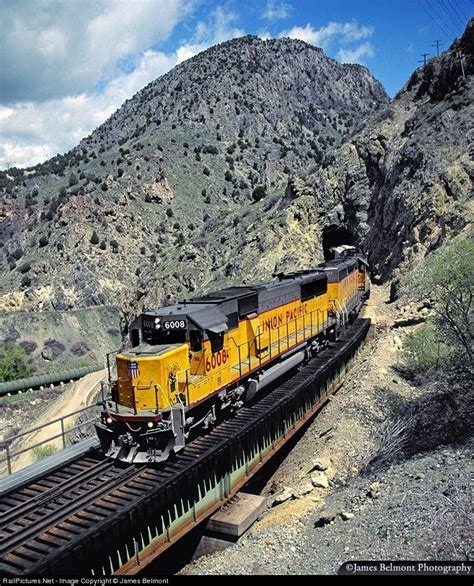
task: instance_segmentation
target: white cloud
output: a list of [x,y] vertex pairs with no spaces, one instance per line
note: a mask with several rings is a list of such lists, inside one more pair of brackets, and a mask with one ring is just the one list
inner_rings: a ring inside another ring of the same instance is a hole
[[194,34],[190,40],[183,43],[181,47],[177,50],[182,57],[179,62],[191,57],[215,44],[221,43],[227,40],[245,35],[245,31],[234,25],[238,19],[238,14],[219,6],[211,12],[208,21],[201,21],[197,23]]
[[267,2],[261,17],[266,20],[271,21],[283,20],[289,17],[292,11],[292,6],[285,2],[279,2],[276,0],[267,0]]
[[312,25],[308,23],[305,27],[300,27],[296,26],[286,31],[282,32],[279,36],[302,40],[310,44],[327,49],[332,42],[337,41],[340,43],[348,43],[371,37],[374,31],[373,27],[359,25],[356,21],[348,22],[344,23],[331,21],[325,26],[315,30]]
[[343,63],[354,63],[365,64],[365,58],[370,58],[374,56],[374,50],[372,45],[369,41],[351,49],[343,48],[338,51],[337,55],[337,59]]
[[[214,44],[243,35],[244,31],[236,26],[237,17],[234,13],[218,8],[209,15],[209,20],[198,23],[194,34],[189,41],[184,41],[175,51],[168,53],[146,49],[134,63],[131,73],[119,73],[105,84],[100,91],[83,91],[70,96],[58,97],[42,101],[28,101],[0,107],[0,132],[2,136],[2,143],[0,147],[0,168],[11,166],[31,166],[45,160],[58,153],[63,153],[78,144],[79,141],[107,119],[122,103],[150,82],[168,71],[177,64],[191,57]],[[105,26],[100,22],[101,29]]]
[[151,81],[171,69],[178,61],[177,53],[169,55],[149,50],[143,54],[132,73],[120,75],[107,84],[102,93],[93,92],[38,102],[28,102],[0,108],[0,131],[3,138],[0,150],[0,168],[5,168],[11,165],[20,166],[30,166],[45,160],[58,153],[62,153],[77,145],[79,141],[107,119],[123,102]]
[[1,97],[3,103],[49,99],[87,91],[100,81],[107,80],[119,73],[121,62],[134,58],[153,45],[168,38],[178,21],[185,17],[193,7],[194,2],[182,0],[21,0],[3,0],[0,4],[0,19],[2,23],[2,34],[0,40],[0,61]]

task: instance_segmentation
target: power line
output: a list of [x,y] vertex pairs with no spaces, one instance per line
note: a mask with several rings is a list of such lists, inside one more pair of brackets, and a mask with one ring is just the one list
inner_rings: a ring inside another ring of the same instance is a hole
[[[448,16],[449,20],[453,22],[455,27],[457,28],[460,26],[458,20],[458,18],[451,5],[449,3],[449,6],[444,3],[444,0],[438,0],[438,2]],[[445,1],[449,2],[449,0]]]
[[435,7],[435,6],[430,3],[429,0],[426,0],[428,4],[433,11],[433,12],[441,22],[443,22],[456,36],[457,32],[457,27],[456,25],[454,29],[451,29],[451,27],[450,23],[447,23],[442,14],[438,13],[438,12]]
[[453,1],[461,16],[461,19],[463,19],[463,27],[465,26],[464,23],[468,21],[468,18],[464,13],[460,5],[459,5],[457,0],[453,0]]
[[437,57],[439,57],[439,52],[440,46],[444,44],[441,40],[435,40],[434,44],[431,46],[436,47],[437,53]]
[[429,57],[429,54],[425,53],[421,54],[421,56],[423,59],[418,61],[419,63],[423,63],[423,66],[426,66],[427,61],[427,57]]
[[446,36],[451,37],[452,33],[450,32],[435,19],[430,11],[428,11],[427,7],[420,1],[422,0],[417,0],[420,6],[428,15],[438,27],[442,30],[443,34],[448,35]]

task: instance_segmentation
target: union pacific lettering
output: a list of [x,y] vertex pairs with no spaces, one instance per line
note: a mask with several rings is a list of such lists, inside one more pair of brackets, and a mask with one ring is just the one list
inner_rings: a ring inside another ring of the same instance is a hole
[[297,319],[301,317],[309,312],[307,303],[303,303],[305,304],[296,305],[285,310],[281,310],[280,312],[265,320],[262,320],[261,323],[263,331],[275,330],[284,324],[288,323]]

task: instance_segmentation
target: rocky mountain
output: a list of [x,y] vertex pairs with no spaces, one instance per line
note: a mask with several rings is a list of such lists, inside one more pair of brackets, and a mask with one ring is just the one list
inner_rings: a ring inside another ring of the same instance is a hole
[[1,233],[1,285],[0,310],[61,310],[116,302],[128,312],[139,311],[142,304],[153,305],[225,282],[242,282],[270,276],[274,269],[318,261],[317,230],[293,213],[285,215],[280,207],[289,178],[319,168],[326,155],[387,106],[389,100],[381,85],[360,65],[342,65],[328,58],[321,50],[299,41],[287,39],[263,41],[252,36],[220,44],[185,62],[143,89],[69,153],[27,170],[10,169],[0,175],[3,194]]
[[337,240],[357,243],[367,252],[375,280],[383,281],[409,269],[428,253],[471,223],[474,168],[474,20],[471,20],[463,36],[438,58],[431,59],[426,66],[417,69],[386,110],[371,120],[364,128],[327,155],[322,165],[314,172],[303,178],[291,179],[286,195],[290,208],[314,224],[318,223],[322,228],[318,233],[329,243]]
[[287,39],[266,41],[248,37],[221,44],[184,63],[143,89],[71,152],[27,171],[11,170],[0,176],[4,191],[2,234],[2,309],[64,309],[114,303],[121,305],[126,318],[148,307],[230,283],[240,284],[270,277],[275,272],[312,266],[321,260],[330,245],[354,241],[367,252],[376,282],[394,277],[469,224],[474,169],[472,157],[473,113],[473,22],[449,50],[417,70],[390,104],[382,86],[361,66],[338,64],[307,43]]

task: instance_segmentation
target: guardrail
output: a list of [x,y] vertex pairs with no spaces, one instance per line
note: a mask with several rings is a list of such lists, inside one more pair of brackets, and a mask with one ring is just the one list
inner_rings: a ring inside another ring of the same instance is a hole
[[[86,432],[85,437],[91,437],[95,432],[92,427],[92,424],[99,419],[100,408],[102,405],[102,399],[92,405],[85,407],[43,424],[32,428],[0,442],[0,448],[4,453],[0,458],[0,466],[6,462],[6,470],[2,470],[0,474],[4,476],[5,472],[9,475],[13,472],[13,467],[14,459],[27,452],[60,439],[62,449],[66,448],[70,440],[68,435],[87,426],[91,426],[90,432]],[[53,434],[42,440],[20,449],[15,450],[12,444],[17,443],[20,439],[46,428],[50,426],[56,426],[59,432]],[[90,413],[93,415],[86,420],[69,427],[65,425],[65,420],[86,413]]]

